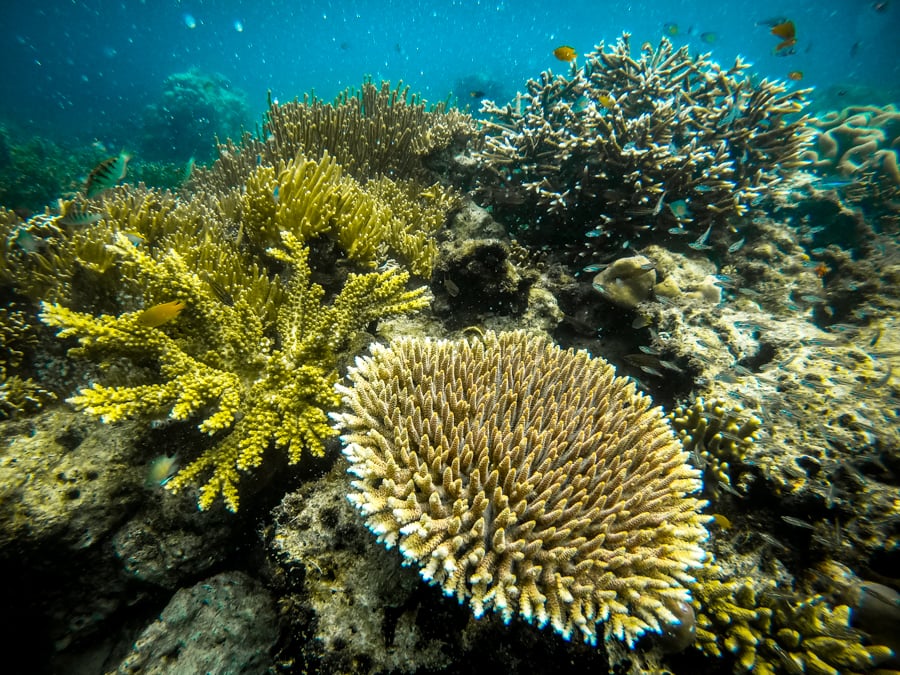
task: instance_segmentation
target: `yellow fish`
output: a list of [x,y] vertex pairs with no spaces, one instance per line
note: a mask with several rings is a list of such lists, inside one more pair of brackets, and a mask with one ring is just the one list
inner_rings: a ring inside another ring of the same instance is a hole
[[138,323],[145,326],[155,328],[177,317],[186,306],[184,302],[177,300],[155,305],[143,311],[137,318]]
[[604,108],[611,110],[615,107],[616,101],[611,95],[601,94],[598,98],[598,100]]
[[721,514],[712,514],[714,522],[722,529],[725,530],[731,529],[732,525],[731,521],[725,516]]
[[570,62],[576,59],[576,52],[574,48],[570,46],[564,45],[553,50],[553,53],[556,58],[562,61]]

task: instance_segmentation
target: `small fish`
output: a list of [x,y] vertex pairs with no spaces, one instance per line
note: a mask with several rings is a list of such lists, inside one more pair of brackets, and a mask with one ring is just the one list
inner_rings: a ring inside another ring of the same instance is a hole
[[573,47],[566,45],[562,45],[553,50],[553,55],[558,59],[565,62],[571,62],[575,60],[577,55],[576,51]]
[[718,39],[718,34],[714,32],[703,32],[700,36],[701,41],[707,44],[714,44]]
[[789,19],[772,27],[770,33],[782,40],[775,48],[773,53],[778,56],[782,56],[794,53],[793,47],[797,44],[796,33],[796,28],[794,22]]
[[131,157],[123,152],[117,156],[108,158],[96,166],[90,173],[86,181],[84,190],[86,198],[90,199],[113,187],[126,176],[127,164]]
[[137,322],[145,326],[153,328],[157,327],[177,317],[186,306],[184,302],[177,300],[172,301],[155,305],[143,311],[137,318]]
[[680,227],[673,227],[668,230],[668,233],[671,234],[680,236],[681,235],[686,235],[690,233],[688,231]]
[[482,99],[486,97],[486,92],[479,90],[473,90],[469,92],[469,97],[475,99]]
[[195,165],[195,159],[192,155],[187,162],[184,168],[183,175],[183,179],[184,181],[188,180],[191,176]]
[[686,201],[682,199],[671,202],[666,205],[674,216],[680,221],[690,221],[691,213]]
[[684,373],[685,371],[681,368],[672,362],[666,360],[660,359],[659,364],[664,368],[671,371],[679,373]]
[[669,37],[675,37],[680,34],[680,29],[677,23],[666,23],[663,27],[663,33]]
[[145,482],[146,487],[153,488],[165,485],[174,475],[178,469],[177,457],[165,455],[161,455],[150,462],[147,476]]
[[233,297],[222,284],[219,283],[207,275],[206,280],[217,299],[225,305],[230,307],[234,307],[235,301]]
[[103,215],[87,211],[86,205],[82,202],[74,201],[66,203],[59,199],[62,217],[59,222],[64,224],[80,226],[95,223],[102,219]]
[[661,378],[664,378],[664,375],[658,370],[649,366],[641,365],[640,368],[642,371],[650,375]]
[[609,263],[601,263],[599,264],[592,264],[585,267],[583,269],[584,272],[595,273],[601,271],[609,266]]
[[460,293],[460,288],[453,281],[446,277],[443,282],[444,287],[450,297],[458,297]]
[[689,247],[695,250],[707,250],[712,248],[706,242],[708,241],[712,228],[712,224],[710,224],[706,231],[695,241],[690,243]]
[[794,81],[799,81],[803,79],[803,71],[799,70],[792,70],[787,75],[788,79]]
[[747,238],[742,238],[727,248],[728,253],[735,253],[740,250],[743,246]]
[[608,110],[612,110],[617,104],[616,100],[610,95],[604,94],[600,94],[597,99],[602,106]]
[[757,534],[765,543],[774,547],[778,549],[786,551],[789,550],[787,546],[782,543],[774,537],[764,532],[757,532]]
[[811,529],[816,529],[814,525],[806,521],[790,516],[786,515],[782,515],[781,519],[786,523],[793,526],[813,530]]
[[732,522],[725,516],[721,514],[712,514],[713,520],[722,530],[727,530],[732,528]]
[[659,351],[645,345],[639,345],[639,350],[645,354],[657,356],[661,353]]
[[43,242],[32,234],[26,227],[19,227],[13,231],[8,240],[19,248],[27,253],[34,253],[40,248]]
[[740,499],[744,499],[744,496],[728,483],[720,479],[717,483],[719,489]]
[[889,3],[887,0],[877,1],[872,3],[872,8],[875,12],[882,13],[888,9]]
[[123,234],[130,243],[135,246],[139,246],[145,242],[145,237],[139,233],[134,231],[124,231]]

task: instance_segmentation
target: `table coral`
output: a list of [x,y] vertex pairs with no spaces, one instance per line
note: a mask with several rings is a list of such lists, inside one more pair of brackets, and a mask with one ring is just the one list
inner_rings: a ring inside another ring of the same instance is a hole
[[357,476],[350,497],[380,541],[398,548],[410,564],[420,565],[420,575],[471,606],[477,617],[492,608],[508,622],[517,615],[542,626],[548,624],[568,639],[574,635],[595,644],[600,622],[607,638],[633,644],[644,632],[658,633],[679,620],[674,612],[691,598],[685,589],[704,557],[705,517],[698,514],[704,503],[689,495],[701,487],[697,474],[657,408],[606,362],[582,352],[563,351],[545,339],[514,333],[486,333],[480,341],[460,342],[401,339],[386,347],[378,346],[349,373],[353,386],[339,387],[351,412],[334,416],[343,431],[351,473]]
[[811,133],[800,118],[807,90],[788,90],[785,84],[744,75],[748,65],[738,58],[733,67],[725,71],[706,55],[691,56],[687,46],[677,49],[664,37],[656,48],[645,42],[638,58],[631,55],[630,35],[626,32],[611,49],[602,44],[566,76],[545,72],[527,83],[526,92],[504,107],[485,102],[487,136],[478,156],[482,169],[480,193],[501,220],[519,231],[536,231],[537,236],[566,243],[585,234],[593,238],[593,247],[623,245],[647,234],[677,227],[701,234],[711,226],[724,224],[728,216],[744,214],[789,172],[802,163],[799,156]]

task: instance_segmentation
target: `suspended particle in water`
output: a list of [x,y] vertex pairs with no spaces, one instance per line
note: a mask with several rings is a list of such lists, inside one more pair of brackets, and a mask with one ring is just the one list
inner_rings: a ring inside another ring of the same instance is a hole
[[243,23],[239,20],[235,20],[233,25],[235,30],[240,33],[241,32],[243,32],[244,28]]
[[183,16],[183,20],[186,27],[193,30],[197,26],[197,22],[195,18],[190,13],[185,13]]

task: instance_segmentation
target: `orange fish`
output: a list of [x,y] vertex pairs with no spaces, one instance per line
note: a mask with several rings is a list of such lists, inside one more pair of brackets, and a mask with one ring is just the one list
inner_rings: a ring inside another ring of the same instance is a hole
[[774,51],[776,54],[787,53],[792,47],[796,45],[796,30],[794,22],[789,19],[783,22],[775,25],[771,28],[771,33],[782,40],[776,47]]
[[138,323],[145,326],[153,328],[157,327],[177,317],[186,306],[184,302],[177,300],[155,305],[143,311],[137,318]]
[[803,71],[797,70],[788,72],[787,78],[793,81],[798,81],[802,80],[803,76]]
[[553,53],[556,58],[562,61],[570,62],[576,59],[576,52],[574,48],[570,46],[563,45],[553,50]]

